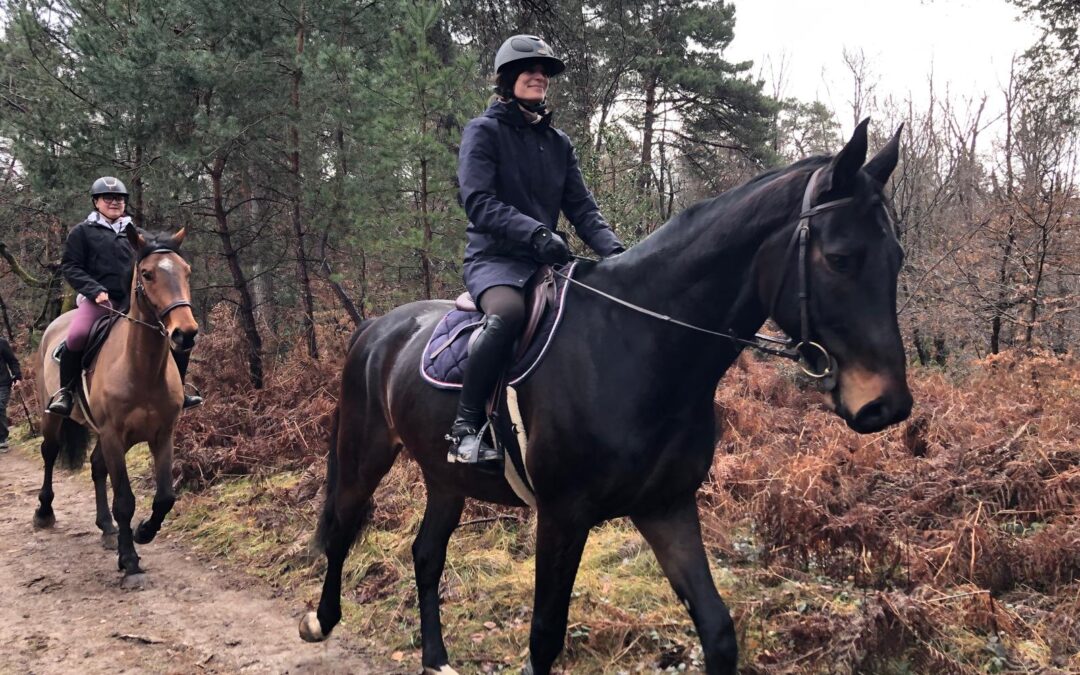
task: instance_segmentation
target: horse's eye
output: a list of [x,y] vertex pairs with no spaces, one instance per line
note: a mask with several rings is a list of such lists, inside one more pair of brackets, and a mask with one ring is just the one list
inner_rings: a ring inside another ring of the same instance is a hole
[[850,255],[832,254],[826,254],[825,258],[831,269],[840,274],[850,274],[855,270],[854,257]]
[[150,271],[146,270],[142,270],[144,271],[141,271],[141,278],[147,281],[152,281],[153,277],[153,275]]

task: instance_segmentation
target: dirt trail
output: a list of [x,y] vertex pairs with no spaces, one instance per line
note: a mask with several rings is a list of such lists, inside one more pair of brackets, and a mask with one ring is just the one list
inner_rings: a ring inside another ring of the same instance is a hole
[[52,530],[36,531],[30,523],[42,476],[40,463],[30,461],[14,451],[0,456],[0,673],[39,674],[56,673],[371,673],[386,669],[373,668],[356,645],[340,634],[320,645],[301,643],[296,629],[302,606],[282,598],[260,581],[217,568],[163,538],[138,549],[149,581],[143,590],[122,591],[115,552],[103,550],[94,521],[93,489],[88,477],[57,472],[54,488],[57,523]]

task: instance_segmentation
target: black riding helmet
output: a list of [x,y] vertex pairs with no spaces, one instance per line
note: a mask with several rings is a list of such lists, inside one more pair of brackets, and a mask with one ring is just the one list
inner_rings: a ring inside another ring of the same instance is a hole
[[[505,41],[497,52],[495,62],[495,93],[503,99],[514,100],[514,84],[520,74],[533,64],[538,62],[542,63],[548,76],[552,77],[566,70],[564,62],[556,56],[550,46],[541,38],[531,35],[515,35]],[[547,109],[547,101],[529,104],[518,102],[525,108],[535,113],[544,114]]]
[[510,64],[525,61],[539,61],[545,64],[549,76],[557,75],[565,70],[565,63],[555,55],[554,51],[542,38],[532,35],[521,34],[510,37],[500,46],[495,58],[495,71],[497,75]]
[[90,191],[92,199],[105,194],[118,195],[127,198],[129,194],[125,185],[117,178],[110,176],[103,176],[94,181]]

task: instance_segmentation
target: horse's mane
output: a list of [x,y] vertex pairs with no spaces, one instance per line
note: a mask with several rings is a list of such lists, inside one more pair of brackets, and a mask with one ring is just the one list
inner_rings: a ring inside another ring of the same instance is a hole
[[673,217],[667,224],[676,228],[680,222],[698,216],[703,212],[724,209],[728,208],[748,198],[766,184],[795,173],[803,171],[808,168],[815,168],[830,161],[832,157],[825,155],[817,155],[799,160],[787,166],[766,171],[727,191],[715,197],[702,200],[692,205]]

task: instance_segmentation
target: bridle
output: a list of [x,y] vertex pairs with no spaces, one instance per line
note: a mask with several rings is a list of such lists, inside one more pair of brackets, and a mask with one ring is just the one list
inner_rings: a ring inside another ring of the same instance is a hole
[[[831,390],[835,387],[836,361],[823,345],[810,339],[811,331],[809,308],[810,297],[808,256],[811,221],[813,217],[853,202],[853,198],[842,198],[811,206],[818,179],[824,168],[819,168],[811,176],[804,193],[798,223],[790,240],[784,256],[785,261],[797,251],[797,263],[799,283],[800,331],[799,341],[793,346],[791,338],[780,338],[759,333],[754,334],[756,341],[745,339],[731,333],[706,329],[636,305],[581,282],[559,271],[553,273],[569,282],[632,310],[681,327],[726,339],[761,352],[794,360],[805,374],[812,378],[823,381],[826,388]],[[775,288],[769,310],[769,315],[774,317],[780,294],[788,274],[789,266],[785,265]],[[824,360],[825,366],[820,371],[815,370],[806,350],[815,350]],[[770,346],[766,343],[784,345],[780,348]]]
[[[804,373],[815,379],[825,379],[836,375],[836,362],[830,353],[821,344],[810,339],[810,317],[809,312],[810,292],[807,261],[808,255],[811,219],[816,215],[844,206],[854,201],[851,197],[832,200],[812,207],[810,206],[819,175],[825,169],[819,168],[811,176],[804,193],[799,221],[788,245],[784,258],[786,260],[791,257],[797,245],[798,257],[800,331],[800,341],[792,348],[798,355],[800,366]],[[774,318],[780,294],[788,274],[789,266],[784,265],[782,274],[774,291],[768,314]],[[825,366],[820,373],[803,364],[813,364],[804,351],[808,349],[816,350],[824,360]]]
[[109,311],[119,315],[129,321],[149,328],[158,332],[164,337],[168,337],[168,332],[165,327],[164,320],[170,312],[181,307],[193,307],[192,303],[188,299],[183,299],[172,302],[159,312],[147,295],[141,278],[138,274],[138,264],[151,255],[159,253],[176,253],[175,250],[165,247],[158,247],[146,252],[137,259],[134,272],[136,276],[135,294],[137,302],[143,303],[143,310],[155,317],[156,324],[143,321],[107,306],[104,307]]

